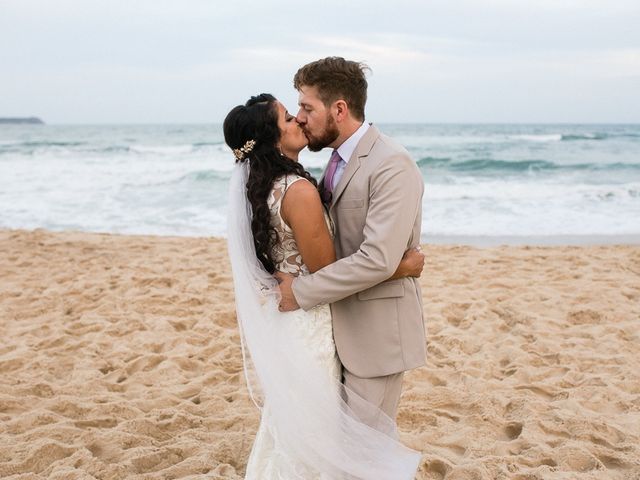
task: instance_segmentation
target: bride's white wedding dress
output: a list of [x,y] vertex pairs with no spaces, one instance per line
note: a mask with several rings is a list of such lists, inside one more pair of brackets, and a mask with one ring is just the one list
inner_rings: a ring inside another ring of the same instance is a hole
[[[293,457],[282,444],[278,430],[273,421],[268,399],[266,399],[260,424],[247,466],[246,480],[285,480],[302,479],[309,480],[331,478],[319,472],[312,471]],[[320,305],[308,311],[300,310],[283,314],[282,322],[288,322],[294,338],[303,344],[306,350],[328,375],[340,382],[341,372],[341,365],[337,356],[332,331],[331,314],[329,305]],[[308,180],[296,175],[289,175],[280,178],[275,182],[268,200],[271,217],[271,223],[279,237],[272,253],[278,271],[298,275],[305,275],[310,273],[303,263],[290,227],[283,220],[280,212],[283,198],[286,191],[295,182]],[[325,212],[325,218],[331,232],[331,224],[328,216]]]
[[[234,280],[234,287],[245,374],[251,397],[262,412],[261,423],[251,452],[246,471],[246,480],[413,480],[421,454],[399,443],[395,422],[376,407],[345,388],[340,382],[341,366],[334,346],[330,309],[328,305],[322,305],[308,311],[278,312],[279,292],[275,278],[266,271],[257,258],[251,228],[252,210],[246,193],[251,166],[245,162],[236,166],[230,181],[228,228],[228,246]],[[289,175],[275,181],[268,202],[271,213],[271,223],[279,235],[273,254],[277,270],[298,275],[309,275],[298,250],[291,229],[283,222],[280,212],[283,195],[292,184],[306,180],[296,175]]]

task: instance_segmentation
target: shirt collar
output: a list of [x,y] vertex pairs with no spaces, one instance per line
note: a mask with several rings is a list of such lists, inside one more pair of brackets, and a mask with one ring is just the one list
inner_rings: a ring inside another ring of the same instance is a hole
[[365,134],[371,125],[367,122],[363,122],[361,126],[346,140],[337,148],[338,153],[345,163],[348,163],[360,140]]

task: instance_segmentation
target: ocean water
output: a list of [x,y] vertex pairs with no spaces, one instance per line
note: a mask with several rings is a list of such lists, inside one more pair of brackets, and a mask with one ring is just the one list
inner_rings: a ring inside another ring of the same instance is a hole
[[[459,236],[532,237],[549,236],[640,235],[640,125],[466,125],[380,124],[379,128],[405,145],[417,163],[424,178],[423,221],[424,238]],[[225,236],[228,181],[233,167],[233,156],[224,144],[221,125],[117,125],[113,126],[1,125],[0,130],[0,228],[38,228],[138,234],[193,236]],[[300,161],[318,178],[330,154],[329,149],[319,153],[303,152]]]

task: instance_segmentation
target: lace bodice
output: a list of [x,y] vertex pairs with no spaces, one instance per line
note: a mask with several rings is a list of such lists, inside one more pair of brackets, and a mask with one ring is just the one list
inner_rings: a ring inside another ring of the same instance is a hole
[[[278,240],[272,250],[272,255],[275,261],[276,270],[295,275],[303,274],[304,275],[310,273],[303,262],[293,235],[292,229],[286,224],[281,215],[281,210],[282,200],[287,189],[297,181],[308,181],[303,177],[293,174],[280,177],[274,182],[273,187],[267,200],[267,203],[271,213],[271,225],[276,231],[278,236]],[[330,233],[333,238],[332,225],[329,217],[325,210],[324,214]]]

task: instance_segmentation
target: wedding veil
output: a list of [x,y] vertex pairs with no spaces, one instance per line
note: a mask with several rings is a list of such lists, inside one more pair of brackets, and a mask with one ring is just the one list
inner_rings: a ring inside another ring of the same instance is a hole
[[263,267],[257,258],[251,230],[251,207],[247,198],[246,188],[249,172],[249,161],[236,164],[230,182],[228,225],[228,248],[233,274],[237,315],[241,338],[245,375],[251,398],[263,412],[268,411],[273,427],[278,431],[279,448],[313,471],[322,472],[322,479],[403,480],[413,479],[420,460],[420,453],[403,446],[398,440],[394,421],[377,408],[351,392],[345,392],[344,386],[336,379],[327,374],[326,369],[318,364],[290,328],[292,315],[305,315],[303,311],[283,313],[278,311],[279,295],[276,281]]

